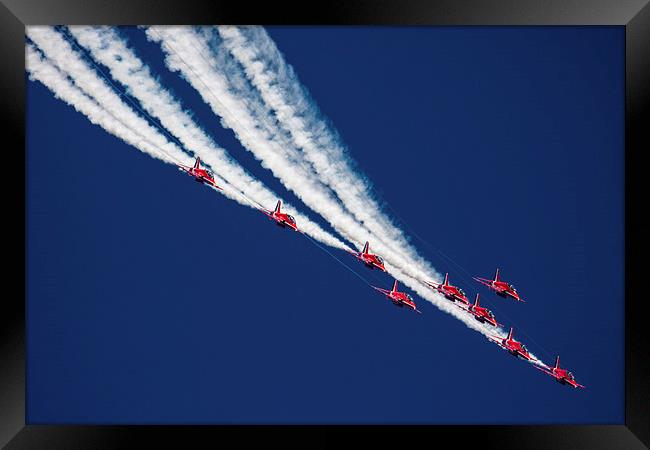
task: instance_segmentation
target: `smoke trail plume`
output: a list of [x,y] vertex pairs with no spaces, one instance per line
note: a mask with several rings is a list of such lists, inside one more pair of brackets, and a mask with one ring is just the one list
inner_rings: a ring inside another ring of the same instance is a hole
[[67,75],[40,54],[32,44],[26,44],[26,69],[31,79],[40,82],[50,90],[59,99],[70,105],[89,119],[91,123],[98,125],[110,133],[151,156],[173,165],[177,160],[191,165],[191,159],[178,149],[168,145],[163,153],[160,149],[159,144],[152,142],[147,137],[125,124],[123,120],[103,107],[95,100],[70,81]]
[[[169,141],[146,120],[133,111],[120,97],[81,57],[61,34],[49,27],[29,27],[27,31],[28,36],[54,65],[60,70],[64,79],[68,77],[88,98],[92,98],[100,106],[122,124],[124,128],[128,128],[142,139],[150,144],[146,147],[138,146],[138,141],[133,139],[128,142],[154,156],[167,161],[188,165],[192,164],[190,157],[177,146]],[[329,245],[343,249],[347,248],[342,242],[323,230],[316,224],[296,212],[295,217],[300,218],[301,229],[315,238]],[[251,202],[245,194],[225,180],[223,184],[225,195],[243,205],[251,206]],[[248,177],[243,183],[250,183],[250,187],[262,192],[264,188],[258,181]],[[272,205],[276,199],[270,191],[266,190],[266,204]],[[49,88],[57,93],[50,82]],[[287,210],[292,211],[290,205]]]
[[[231,198],[238,199],[242,196],[253,201],[253,205],[264,205],[270,209],[279,198],[258,180],[253,177],[240,165],[230,157],[226,150],[217,145],[193,120],[190,113],[184,110],[179,101],[152,76],[149,69],[128,46],[125,40],[112,29],[107,27],[68,27],[71,33],[81,45],[89,50],[93,58],[108,68],[112,77],[124,85],[130,95],[137,99],[147,113],[154,117],[181,142],[184,148],[201,157],[214,171],[232,187],[224,192]],[[330,246],[342,249],[349,249],[346,245],[289,205],[284,204],[283,209],[295,216],[301,231]]]

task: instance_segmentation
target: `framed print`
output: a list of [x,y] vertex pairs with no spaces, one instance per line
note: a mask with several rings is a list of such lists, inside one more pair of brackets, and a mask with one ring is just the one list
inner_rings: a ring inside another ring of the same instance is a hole
[[2,313],[0,443],[7,448],[114,448],[150,446],[198,446],[219,440],[304,442],[315,436],[330,446],[355,433],[382,441],[439,438],[494,448],[646,448],[650,445],[647,337],[640,291],[643,176],[639,153],[647,147],[650,8],[643,2],[348,2],[343,6],[323,5],[317,14],[301,6],[159,1],[118,5],[104,1],[2,2],[2,108],[6,134],[4,191],[7,208],[8,286]]

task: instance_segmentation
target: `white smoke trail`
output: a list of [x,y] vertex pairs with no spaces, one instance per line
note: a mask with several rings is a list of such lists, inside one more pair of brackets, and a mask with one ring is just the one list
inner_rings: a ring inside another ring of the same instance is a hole
[[[64,94],[70,95],[69,99],[77,102],[66,101],[80,111],[84,108],[84,114],[94,123],[99,124],[112,134],[117,135],[130,144],[158,159],[171,163],[191,164],[191,159],[174,144],[170,142],[122,101],[118,95],[103,82],[73,51],[65,40],[50,27],[31,27],[26,28],[28,36],[44,54],[46,58],[41,58],[34,46],[27,45],[27,58],[35,66],[26,68],[35,78],[38,69],[39,80],[62,99]],[[82,101],[79,94],[95,103],[96,107],[92,108],[88,102]],[[99,115],[99,110],[104,110],[104,114]],[[113,117],[111,122],[106,115]],[[77,88],[74,93],[72,88]],[[129,136],[128,140],[123,136]]]
[[[350,216],[328,190],[308,168],[300,165],[297,161],[297,156],[287,153],[293,150],[285,146],[271,135],[250,115],[246,103],[248,99],[243,100],[231,94],[228,80],[212,69],[203,56],[207,49],[198,49],[203,43],[197,40],[197,34],[187,27],[153,27],[148,29],[148,36],[154,40],[161,41],[163,49],[167,54],[166,62],[171,70],[180,72],[201,95],[217,115],[221,116],[223,125],[233,130],[240,141],[289,189],[298,195],[308,206],[328,219],[335,217],[334,227],[344,237],[360,246],[372,233]],[[392,252],[394,265],[405,268],[421,277],[425,276],[417,268],[409,265],[397,252]],[[374,244],[375,250],[382,250],[381,241]]]
[[[195,31],[186,27],[151,27],[146,32],[150,39],[160,43],[166,55],[166,64],[170,70],[179,72],[200,94],[204,100],[221,119],[222,125],[233,130],[243,146],[249,150],[289,189],[298,195],[307,205],[327,219],[342,236],[359,246],[373,234],[345,210],[329,193],[319,180],[313,176],[310,168],[293,159],[287,148],[254,120],[247,106],[248,99],[237,98],[232,92],[227,79],[214,68],[206,44]],[[440,309],[452,315],[469,327],[487,335],[504,332],[491,329],[475,320],[438,294],[423,286],[418,280],[430,278],[432,272],[426,272],[413,261],[403,257],[401,252],[383,244],[381,237],[376,236],[374,247],[388,263],[387,267],[392,275]]]
[[[218,146],[191,118],[191,114],[184,110],[180,104],[151,74],[149,69],[135,54],[115,31],[106,27],[68,27],[80,44],[89,50],[94,58],[108,68],[113,78],[126,86],[128,93],[137,99],[148,113],[157,118],[164,127],[177,137],[186,149],[201,157],[206,163],[218,171],[219,175],[246,197],[261,205],[273,206],[279,197],[264,186],[260,181],[254,178],[229,156],[225,149]],[[342,242],[323,230],[315,223],[285,204],[282,208],[295,216],[300,226],[301,230],[327,245],[342,249],[348,249]]]
[[[291,68],[285,64],[274,64],[277,58],[266,57],[263,62],[246,42],[237,28],[223,27],[224,37],[215,32],[214,27],[203,27],[198,33],[214,60],[213,67],[227,78],[231,91],[238,96],[245,98],[249,111],[259,125],[279,142],[285,158],[301,168],[304,176],[311,175],[320,184],[322,189],[330,191],[340,199],[343,207],[369,232],[369,236],[381,240],[378,247],[373,239],[373,247],[378,250],[383,244],[391,247],[393,252],[411,263],[415,262],[430,279],[441,279],[432,266],[412,248],[402,233],[383,213],[371,195],[366,195],[370,188],[369,181],[357,175],[351,166],[353,161],[345,157],[340,145],[334,145],[330,127],[322,120],[317,122],[312,116],[307,130],[305,113],[315,110],[308,107],[308,95],[295,93],[303,90],[299,83],[281,83],[286,79],[294,79]],[[283,102],[282,91],[292,91],[291,98],[292,105]],[[244,27],[244,30],[266,34],[262,27]]]
[[[113,112],[150,141],[164,149],[166,154],[173,155],[176,162],[191,166],[192,161],[183,151],[174,144],[169,142],[160,133],[122,101],[120,97],[92,68],[88,66],[62,35],[49,27],[28,27],[28,37],[34,41],[49,59],[66,73],[87,95],[91,96],[108,111]],[[247,175],[243,169],[237,170],[238,165],[228,164],[230,178],[222,183],[225,195],[243,205],[252,206],[247,194],[254,194],[267,205],[273,206],[277,198],[258,181]],[[296,220],[300,220],[301,230],[328,245],[344,249],[348,248],[342,242],[299,213],[295,212]],[[178,129],[187,128],[182,137],[187,140],[188,133],[197,130],[190,130],[192,124],[188,117],[165,119],[166,123],[173,123]],[[246,193],[229,183],[240,174],[242,179],[237,180],[239,185],[247,186]],[[218,164],[226,161],[212,157],[212,162]],[[168,108],[162,115],[170,112],[169,108],[173,108],[173,103],[167,103]],[[294,212],[288,205],[286,211]],[[163,95],[162,90],[157,93]]]
[[[270,169],[283,183],[313,209],[327,218],[337,217],[337,221],[333,223],[338,232],[351,242],[362,243],[371,233],[350,216],[331,195],[328,190],[308,169],[297,164],[284,146],[265,131],[249,113],[246,105],[243,101],[230,93],[228,81],[211,69],[197,49],[200,44],[194,31],[186,27],[178,28],[149,28],[148,33],[153,40],[162,39],[163,48],[168,56],[166,61],[171,70],[180,70],[182,75],[200,92],[204,99],[221,118],[225,127],[233,129],[240,140],[261,161],[263,166]],[[395,259],[395,265],[404,268],[409,264],[403,259]],[[379,242],[373,246],[378,250],[382,248]],[[408,267],[411,272],[417,271],[416,267]],[[395,251],[392,256],[397,257]]]
[[241,67],[228,67],[229,78],[233,78],[236,72],[242,69],[276,119],[279,126],[283,128],[304,159],[309,162],[322,181],[335,192],[349,211],[375,234],[383,237],[396,247],[408,250],[410,258],[414,259],[428,271],[433,271],[429,264],[412,248],[401,230],[384,214],[372,195],[370,182],[356,170],[336,132],[321,115],[315,103],[311,98],[264,29],[256,26],[247,27],[219,26],[218,31],[220,42],[234,57]]
[[191,164],[191,159],[178,149],[168,145],[162,153],[159,144],[152,142],[140,133],[134,130],[114,114],[108,111],[78,87],[61,71],[38,52],[32,44],[26,44],[26,69],[31,79],[40,82],[50,90],[58,98],[68,104],[87,117],[91,123],[101,126],[105,130],[153,157],[171,164],[179,161]]

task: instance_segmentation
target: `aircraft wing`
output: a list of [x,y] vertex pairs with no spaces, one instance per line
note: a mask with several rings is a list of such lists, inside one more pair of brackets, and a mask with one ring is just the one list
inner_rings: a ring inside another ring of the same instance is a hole
[[484,278],[473,277],[474,280],[489,287],[492,287],[491,280],[483,279]]
[[425,281],[425,283],[429,286],[434,289],[438,289],[441,285],[442,284],[437,284],[439,283]]
[[502,340],[505,339],[498,336],[490,335],[487,336],[488,340],[489,340],[497,344],[502,347],[503,347]]
[[551,376],[555,376],[554,375],[551,371],[547,371],[549,370],[543,368],[536,365],[532,366],[539,370]]
[[475,316],[477,315],[473,312],[468,308],[467,308],[465,304],[461,304],[454,302],[453,303],[454,305],[465,311],[469,312]]
[[205,180],[206,184],[207,183],[214,188],[219,190],[223,190],[223,188],[219,186],[215,183],[208,180]]
[[299,231],[297,227],[297,226],[290,222],[286,221],[283,220],[282,222],[287,226],[294,230],[295,231]]
[[390,291],[380,288],[373,286],[372,285],[373,289],[374,289],[386,295],[387,295],[391,292]]
[[514,300],[522,302],[526,302],[517,294],[516,296],[511,293],[510,291],[506,291],[507,295],[508,295],[514,299]]

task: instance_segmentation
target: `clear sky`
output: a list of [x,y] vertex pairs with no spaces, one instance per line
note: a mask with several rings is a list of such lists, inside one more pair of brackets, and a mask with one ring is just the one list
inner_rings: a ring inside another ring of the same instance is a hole
[[[422,316],[396,307],[299,234],[275,227],[260,213],[231,201],[114,137],[59,100],[39,83],[27,81],[27,423],[622,423],[624,419],[624,221],[624,28],[616,27],[270,27],[269,34],[349,148],[350,155],[371,181],[388,214],[396,218],[424,257],[473,297],[476,291],[502,324],[515,326],[515,336],[549,365],[557,354],[587,390],[564,387],[415,295]],[[256,176],[305,213],[309,210],[251,157],[185,81],[165,68],[160,46],[147,42],[141,29],[121,29],[131,45],[211,136]],[[491,278],[497,265],[528,302],[505,301],[472,282],[467,274]],[[370,272],[344,252],[332,251],[364,277],[390,285],[390,276]]]

